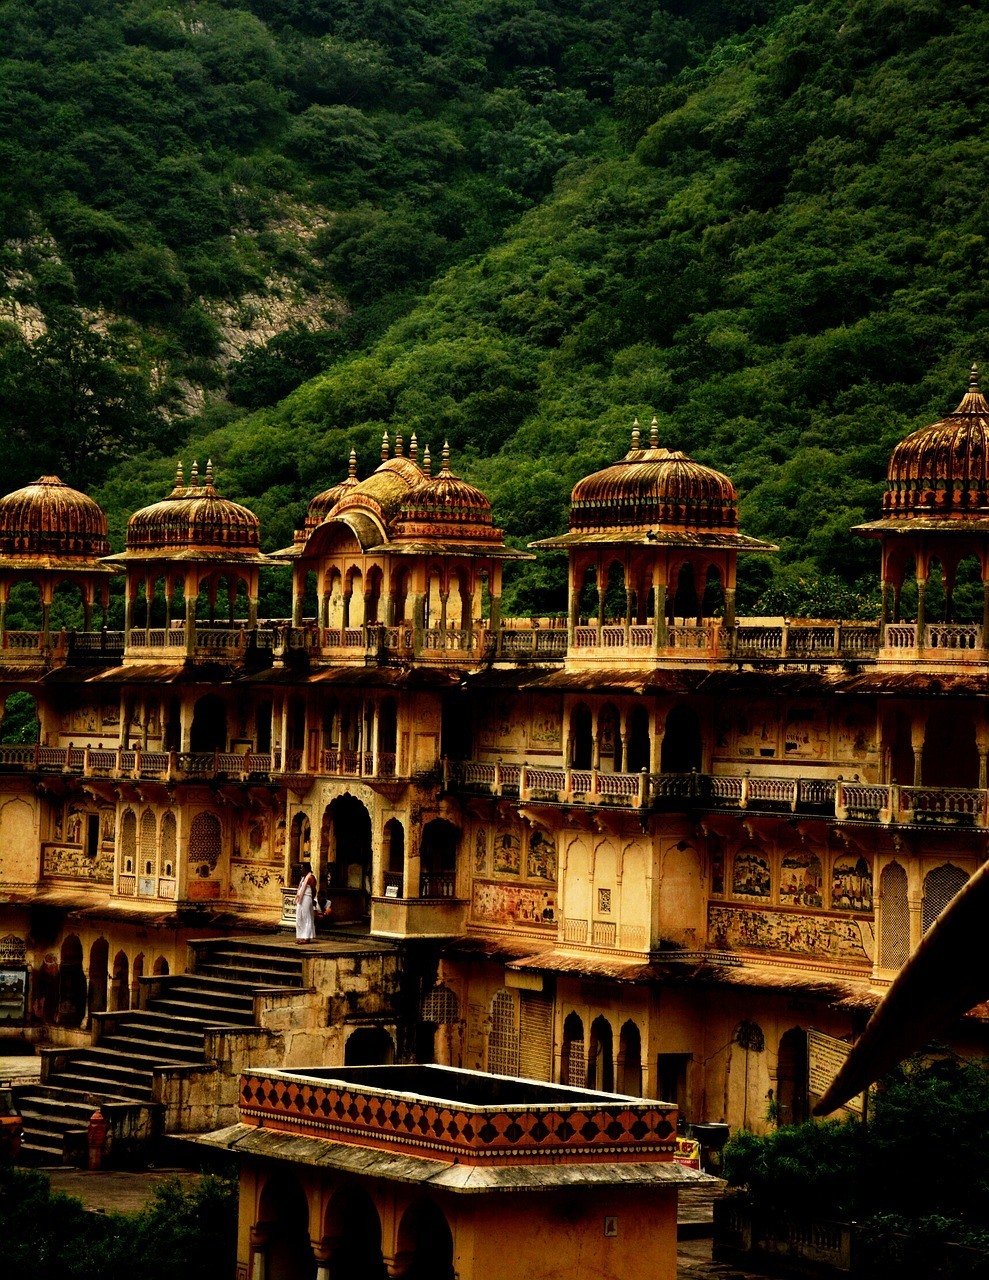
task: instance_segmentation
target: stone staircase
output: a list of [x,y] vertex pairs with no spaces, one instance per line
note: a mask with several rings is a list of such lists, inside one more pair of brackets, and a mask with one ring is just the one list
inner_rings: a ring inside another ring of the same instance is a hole
[[155,1073],[178,1073],[214,1065],[207,1056],[207,1036],[215,1042],[214,1032],[244,1033],[256,1030],[254,996],[264,991],[303,989],[303,956],[271,942],[221,938],[194,942],[195,964],[187,973],[143,979],[142,1009],[93,1015],[92,1043],[84,1048],[42,1049],[41,1084],[20,1086],[14,1093],[24,1122],[21,1157],[23,1163],[54,1165],[85,1162],[88,1122],[98,1104],[108,1120],[115,1162],[136,1161],[144,1148],[162,1134],[162,1112],[154,1085]]

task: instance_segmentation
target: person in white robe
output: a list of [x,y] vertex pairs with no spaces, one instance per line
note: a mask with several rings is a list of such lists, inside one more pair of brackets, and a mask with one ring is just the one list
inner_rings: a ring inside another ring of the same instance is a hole
[[300,944],[313,941],[316,935],[315,924],[316,915],[320,914],[317,899],[317,883],[310,864],[307,862],[302,864],[301,875],[296,896],[296,941]]

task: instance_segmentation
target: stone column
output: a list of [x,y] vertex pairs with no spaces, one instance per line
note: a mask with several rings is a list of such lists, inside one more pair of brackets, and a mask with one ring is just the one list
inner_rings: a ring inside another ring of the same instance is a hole
[[926,597],[927,579],[917,578],[917,605],[916,638],[915,646],[918,651],[922,650],[925,646],[926,614]]
[[734,588],[724,590],[724,607],[723,626],[726,628],[734,628],[736,624],[736,592]]
[[292,579],[292,626],[297,628],[302,626],[305,582],[305,572],[297,567],[293,570]]
[[267,1280],[267,1249],[270,1238],[267,1224],[255,1224],[250,1230],[250,1236],[251,1280]]
[[989,650],[989,580],[983,579],[983,605],[982,628],[982,647]]
[[922,759],[926,727],[926,716],[915,715],[911,722],[911,746],[913,754],[913,786],[918,787],[922,785]]

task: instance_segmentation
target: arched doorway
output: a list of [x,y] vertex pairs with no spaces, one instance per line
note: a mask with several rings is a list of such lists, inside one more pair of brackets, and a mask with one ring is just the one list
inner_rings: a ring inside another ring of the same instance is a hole
[[627,758],[626,769],[631,773],[651,769],[651,749],[649,715],[645,706],[638,704],[632,708],[628,724]]
[[386,895],[400,898],[404,896],[405,838],[404,826],[398,819],[393,818],[386,822],[384,828],[384,886]]
[[131,969],[131,989],[130,1008],[135,1009],[141,1008],[141,985],[144,974],[145,957],[142,951],[134,959]]
[[571,1012],[565,1020],[563,1030],[563,1039],[561,1051],[560,1083],[577,1087],[583,1087],[585,1083],[585,1049],[584,1028],[582,1020],[575,1012]]
[[193,753],[202,752],[226,751],[227,742],[227,716],[225,702],[216,694],[206,694],[197,700],[194,711],[190,739],[190,748]]
[[609,1022],[604,1016],[599,1016],[592,1022],[587,1056],[586,1083],[589,1088],[611,1092],[614,1088],[614,1071],[613,1032]]
[[455,898],[457,894],[457,854],[461,831],[453,824],[444,819],[433,819],[424,826],[420,844],[420,877],[419,896],[425,898]]
[[591,711],[585,704],[579,704],[574,709],[571,717],[570,736],[570,765],[576,769],[587,769],[592,768],[594,749]]
[[167,976],[170,971],[167,959],[163,956],[158,956],[154,961],[152,973],[156,976]]
[[661,772],[666,773],[686,773],[702,770],[702,741],[699,719],[692,709],[683,704],[673,708],[666,721],[661,753]]
[[101,936],[91,945],[89,961],[89,1005],[90,1015],[107,1010],[108,1000],[109,962],[109,945],[107,940]]
[[321,838],[321,856],[326,861],[320,868],[321,887],[325,887],[330,897],[334,917],[338,920],[358,919],[367,915],[369,910],[371,885],[371,817],[365,805],[354,796],[347,794],[335,798],[325,810]]
[[127,1011],[130,1006],[129,971],[128,957],[121,949],[116,955],[113,962],[113,968],[110,986],[110,999],[109,1006],[111,1011]]
[[332,1280],[384,1280],[385,1274],[381,1245],[381,1224],[377,1209],[369,1196],[359,1188],[347,1186],[342,1188],[333,1195],[325,1213],[322,1243]]
[[309,1209],[305,1193],[297,1180],[288,1173],[275,1174],[266,1184],[261,1195],[258,1213],[258,1236],[265,1255],[265,1266],[262,1273],[266,1280],[316,1280],[316,1261],[312,1251],[309,1230]]
[[939,707],[932,710],[926,722],[921,767],[921,779],[924,786],[955,788],[975,788],[979,786],[980,754],[976,741],[974,717],[957,708],[946,709]]
[[798,1124],[806,1120],[809,1114],[808,1095],[808,1042],[807,1033],[802,1027],[792,1027],[780,1037],[777,1065],[777,1097],[779,1117],[778,1125]]
[[404,1269],[399,1271],[404,1280],[453,1280],[453,1239],[449,1226],[443,1213],[432,1201],[422,1200],[411,1206],[404,1214],[399,1225],[396,1263]]
[[86,1013],[86,983],[83,967],[83,951],[79,938],[71,933],[63,941],[60,953],[57,1021],[63,1026],[76,1027],[80,1025]]
[[345,1042],[344,1063],[349,1066],[380,1065],[393,1063],[395,1058],[395,1047],[391,1035],[381,1027],[365,1027],[356,1029]]
[[641,1036],[637,1023],[628,1019],[621,1028],[619,1037],[618,1070],[617,1088],[619,1092],[633,1096],[642,1096],[642,1063]]

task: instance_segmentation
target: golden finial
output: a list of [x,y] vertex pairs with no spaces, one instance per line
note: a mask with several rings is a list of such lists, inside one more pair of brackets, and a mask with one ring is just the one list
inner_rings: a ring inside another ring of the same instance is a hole
[[418,444],[417,435],[414,431],[410,440],[410,446],[409,455],[411,460],[415,463],[418,461]]
[[657,448],[659,444],[659,437],[658,420],[656,416],[653,416],[650,426],[650,448]]
[[385,430],[382,437],[381,452],[381,461],[387,461],[390,455],[389,442],[389,436],[387,430]]
[[199,483],[199,471],[198,460],[194,460],[190,473],[190,488],[197,488]]
[[355,479],[357,475],[357,457],[355,448],[351,448],[349,456],[348,467],[348,478]]
[[973,363],[970,370],[969,385],[970,390],[975,391],[979,391],[979,369],[977,363]]
[[395,442],[395,457],[402,457],[404,454],[404,440],[401,431],[396,433]]
[[431,459],[428,443],[425,447],[423,458],[422,469],[424,474],[427,478],[431,477]]
[[448,440],[445,440],[442,451],[441,460],[441,473],[445,473],[449,474],[450,470],[450,449]]
[[177,465],[174,484],[177,489],[184,487],[184,473],[183,464],[180,458]]
[[205,473],[205,485],[212,487],[214,484],[214,468],[212,460],[208,458]]
[[641,437],[639,421],[636,416],[633,421],[631,436],[631,447],[632,451],[640,449],[640,441]]

